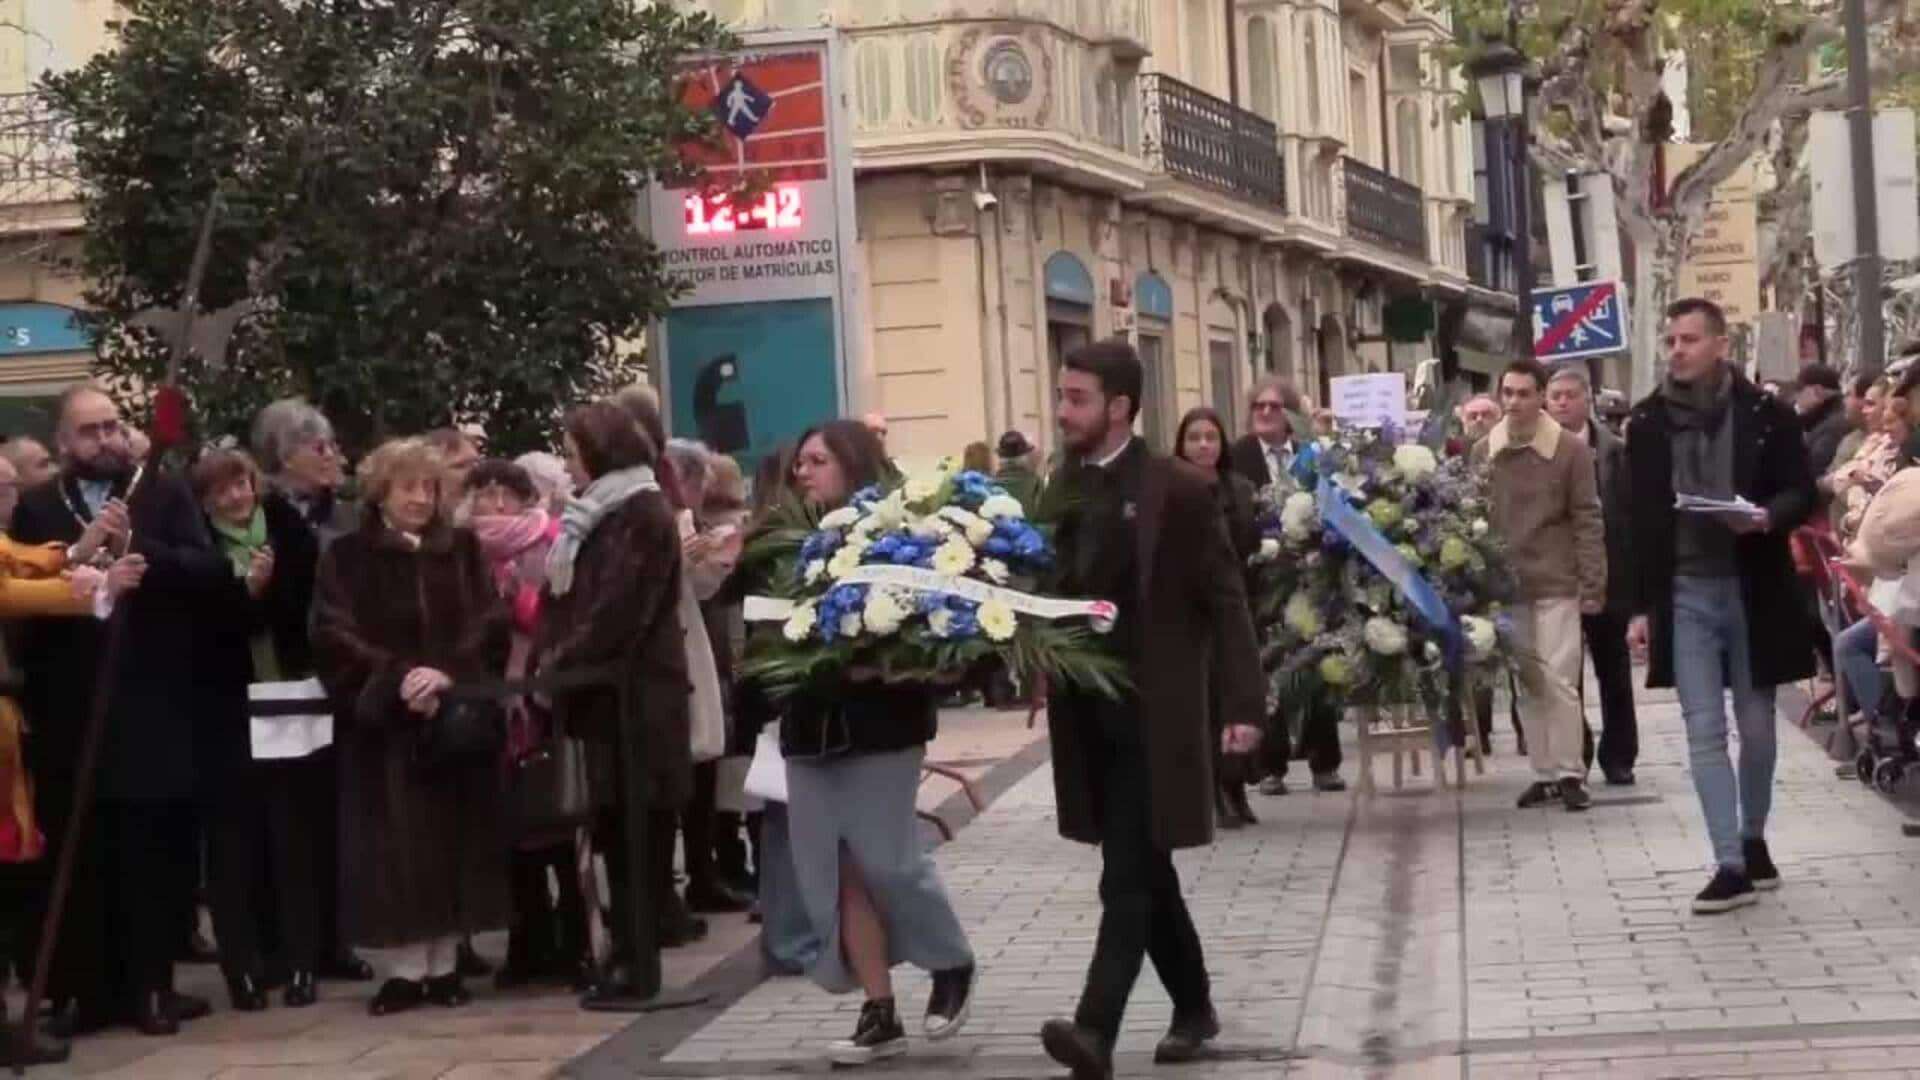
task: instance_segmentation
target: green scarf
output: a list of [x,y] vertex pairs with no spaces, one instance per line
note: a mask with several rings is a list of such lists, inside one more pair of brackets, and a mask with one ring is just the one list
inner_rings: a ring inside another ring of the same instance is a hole
[[239,528],[214,519],[212,525],[222,548],[232,562],[236,576],[244,578],[250,572],[253,554],[268,547],[268,535],[263,511],[257,507],[245,528]]
[[[242,529],[217,520],[211,521],[218,543],[231,562],[236,577],[244,581],[250,571],[254,554],[268,548],[269,540],[263,511],[257,507],[247,525]],[[271,634],[263,630],[249,641],[254,681],[277,681],[280,677],[280,669]]]

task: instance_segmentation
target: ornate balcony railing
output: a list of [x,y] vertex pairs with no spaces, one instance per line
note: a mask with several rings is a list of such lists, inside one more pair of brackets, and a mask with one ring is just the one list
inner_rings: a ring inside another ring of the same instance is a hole
[[1284,165],[1273,123],[1167,75],[1142,75],[1143,114],[1145,118],[1144,149],[1149,162],[1171,176],[1221,191],[1265,208],[1285,209]]
[[1419,188],[1352,158],[1346,156],[1343,160],[1347,232],[1349,236],[1401,254],[1424,260],[1430,257],[1422,193]]
[[43,96],[37,93],[0,94],[0,206],[16,206],[56,202],[71,196],[71,181],[75,178],[73,154],[68,125],[51,110]]

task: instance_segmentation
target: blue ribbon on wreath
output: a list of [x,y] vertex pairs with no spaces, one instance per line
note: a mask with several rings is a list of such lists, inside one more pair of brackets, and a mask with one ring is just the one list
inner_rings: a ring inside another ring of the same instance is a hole
[[1464,660],[1465,648],[1464,637],[1453,613],[1431,584],[1378,529],[1366,515],[1353,507],[1345,494],[1330,477],[1321,477],[1315,498],[1323,523],[1348,543],[1395,588],[1411,608],[1439,636],[1443,657],[1450,671],[1458,672]]

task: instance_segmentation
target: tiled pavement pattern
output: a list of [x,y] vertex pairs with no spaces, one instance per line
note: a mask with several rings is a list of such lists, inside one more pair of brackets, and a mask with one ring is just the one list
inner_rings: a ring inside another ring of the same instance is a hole
[[[1148,966],[1136,994],[1120,1049],[1121,1076],[1666,1077],[1920,1074],[1920,841],[1901,837],[1901,812],[1855,783],[1838,781],[1825,754],[1783,720],[1772,846],[1787,883],[1752,909],[1711,919],[1688,914],[1688,900],[1704,884],[1708,849],[1689,780],[1677,706],[1663,696],[1642,703],[1640,785],[1601,790],[1590,814],[1513,809],[1527,772],[1503,729],[1491,772],[1458,796],[1417,783],[1369,801],[1303,793],[1254,801],[1263,823],[1177,859],[1208,954],[1225,1027],[1221,1060],[1176,1070],[1149,1064],[1170,1008]],[[959,1080],[1063,1076],[1037,1052],[1040,1020],[1071,1010],[1098,919],[1096,853],[1055,836],[1049,773],[1044,767],[1021,782],[937,855],[984,967],[977,1008],[965,1035],[942,1045],[916,1040],[911,1055],[874,1073]],[[767,981],[640,1074],[754,1078],[822,1071],[820,1046],[852,1029],[858,998],[831,998],[798,979]],[[916,1019],[927,992],[925,976],[904,970],[897,981],[903,1011]],[[598,1077],[589,1055],[573,1071]]]

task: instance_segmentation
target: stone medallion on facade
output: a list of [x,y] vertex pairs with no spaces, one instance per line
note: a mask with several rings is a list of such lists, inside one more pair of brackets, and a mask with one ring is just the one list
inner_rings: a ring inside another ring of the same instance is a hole
[[1054,63],[1044,30],[1037,27],[1003,23],[974,26],[958,36],[949,48],[946,61],[946,78],[949,95],[965,128],[1007,127],[1020,128],[1048,126],[1054,105]]

